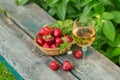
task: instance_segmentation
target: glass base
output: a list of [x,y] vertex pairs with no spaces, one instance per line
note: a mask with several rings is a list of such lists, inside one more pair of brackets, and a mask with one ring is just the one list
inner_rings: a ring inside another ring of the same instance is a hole
[[75,71],[76,70],[78,72],[84,73],[88,73],[93,71],[95,67],[94,64],[93,64],[90,62],[86,61],[81,64],[76,65]]

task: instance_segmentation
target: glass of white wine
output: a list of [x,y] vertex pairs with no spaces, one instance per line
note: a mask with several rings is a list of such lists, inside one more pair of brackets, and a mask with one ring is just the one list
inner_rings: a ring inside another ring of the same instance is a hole
[[73,30],[73,34],[75,43],[79,46],[82,47],[83,57],[82,63],[78,64],[77,65],[75,69],[79,72],[88,72],[94,69],[94,68],[93,64],[88,61],[85,61],[86,53],[88,45],[89,46],[94,42],[95,38],[95,29],[92,27],[86,26],[82,26],[84,27],[75,27]]

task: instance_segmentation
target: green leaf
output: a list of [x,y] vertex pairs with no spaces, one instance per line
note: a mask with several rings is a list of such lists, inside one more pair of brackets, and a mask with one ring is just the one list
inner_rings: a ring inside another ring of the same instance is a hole
[[106,51],[105,57],[106,55],[107,57],[112,54],[110,53],[115,49],[112,47],[108,47]]
[[117,23],[120,23],[120,11],[111,11],[111,12],[114,17],[113,21]]
[[42,6],[43,9],[47,11],[49,6],[44,2],[42,2],[40,6]]
[[69,50],[70,49],[70,45],[67,41],[65,37],[63,37],[63,42],[64,40],[63,44],[60,44],[60,52],[64,51],[62,50],[64,49],[68,49]]
[[58,27],[62,29],[62,31],[63,35],[70,34],[72,34],[73,22],[74,21],[70,19],[66,19],[68,20],[62,21],[59,20],[55,23],[59,26]]
[[64,26],[63,22],[64,21],[57,20],[56,24],[57,24],[59,28],[63,30],[64,27],[63,24]]
[[6,12],[0,5],[0,12],[3,14],[7,13]]
[[80,4],[79,2],[80,7],[83,7],[87,5],[94,0],[80,0]]
[[110,45],[108,46],[115,47],[119,47],[120,43],[120,34],[118,33],[117,32],[115,40],[112,42],[110,41],[106,42]]
[[77,2],[79,0],[70,0],[70,2]]
[[104,11],[104,5],[100,3],[96,3],[96,5],[94,7],[95,13],[100,14],[102,14]]
[[30,0],[16,0],[16,2],[15,0],[16,4],[20,5],[24,5]]
[[69,19],[68,19],[64,21],[63,22],[64,26],[68,28],[69,26],[73,24],[73,20]]
[[48,0],[47,3],[49,6],[52,6],[58,2],[60,0]]
[[79,13],[70,13],[66,15],[66,19],[75,19],[79,17]]
[[120,9],[120,0],[115,0],[114,2],[116,3],[114,3],[116,7]]
[[64,45],[62,43],[59,48],[60,48],[60,53],[63,51],[64,47]]
[[62,0],[57,6],[57,16],[60,18],[58,19],[65,20],[66,13],[67,9],[67,5],[69,1],[70,0],[64,0],[66,1]]
[[113,41],[115,37],[115,29],[111,21],[105,21],[103,24],[103,32],[104,34],[107,38],[109,40],[113,42]]
[[114,18],[114,16],[109,12],[104,12],[101,17],[103,18],[101,19],[110,20]]
[[89,18],[89,16],[88,16],[92,8],[91,6],[88,6],[84,7],[82,14],[81,13],[79,22],[82,26],[82,24],[86,24]]
[[48,12],[51,16],[54,16],[56,13],[56,9],[54,8],[50,8]]
[[110,54],[108,57],[111,58],[118,56],[120,56],[120,48],[115,48]]
[[71,7],[74,6],[77,10],[75,11],[79,10],[80,12],[81,8],[81,0],[77,0],[77,2],[71,5]]
[[119,66],[120,64],[120,55],[119,57]]
[[70,5],[68,5],[67,8],[67,14],[72,13],[76,13],[77,11]]
[[110,1],[112,0],[99,0],[103,5],[107,6],[108,5],[113,5],[111,6],[115,5]]
[[119,66],[120,64],[120,55],[119,57]]
[[111,60],[115,63],[119,63],[119,56],[115,57],[114,56]]
[[66,18],[69,19],[74,19],[80,16],[78,15],[81,14],[77,11],[76,10],[76,9],[71,6],[73,5],[69,5],[67,6],[67,10],[66,15],[67,13]]

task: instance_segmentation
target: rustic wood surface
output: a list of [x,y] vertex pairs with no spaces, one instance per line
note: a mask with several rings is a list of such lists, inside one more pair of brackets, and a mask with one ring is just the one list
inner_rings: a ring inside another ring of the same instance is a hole
[[[16,22],[16,24],[18,24],[20,28],[26,32],[30,37],[31,35],[32,39],[38,30],[40,28],[44,25],[49,23],[53,23],[56,21],[51,17],[44,11],[39,7],[33,3],[29,4],[25,6],[16,6],[13,2],[12,0],[6,1],[8,0],[0,0],[0,4],[10,15],[12,19],[12,20]],[[80,73],[76,72],[74,69],[70,72],[72,73],[78,78],[84,80],[119,80],[120,78],[120,68],[113,63],[101,54],[91,47],[90,48],[89,46],[88,51],[90,54],[91,55],[87,56],[86,60],[87,60],[94,64],[94,67],[95,69],[89,73]],[[64,55],[60,56],[54,57],[56,59],[62,63],[63,63],[64,60],[71,60],[75,65],[79,63],[82,60],[80,59],[78,60],[74,59],[72,55]],[[72,50],[76,49],[80,49],[77,45],[73,46]]]
[[52,71],[49,67],[49,62],[52,61],[56,60],[49,56],[44,55],[46,54],[40,54],[43,53],[39,50],[33,50],[34,48],[33,40],[25,33],[20,29],[10,20],[0,16],[0,53],[9,63],[15,70],[19,72],[22,77],[26,80],[68,80],[66,79],[73,80],[78,80],[77,78],[73,76],[70,72],[65,72],[60,69],[57,71]]

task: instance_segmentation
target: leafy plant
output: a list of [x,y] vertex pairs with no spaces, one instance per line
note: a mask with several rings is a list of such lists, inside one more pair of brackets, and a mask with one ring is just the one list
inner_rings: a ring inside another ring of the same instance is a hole
[[13,75],[5,66],[1,61],[0,64],[0,80],[16,80],[16,79]]
[[57,20],[56,25],[56,27],[58,27],[62,29],[63,35],[70,34],[72,36],[73,23],[73,20],[69,19],[63,21]]
[[53,26],[57,28],[60,28],[62,31],[62,33],[64,37],[62,38],[64,42],[63,44],[60,44],[60,51],[61,53],[64,48],[68,48],[69,51],[70,45],[66,39],[65,37],[66,35],[70,35],[72,38],[72,34],[73,24],[73,20],[69,19],[68,19],[63,21],[59,20],[54,24],[49,25],[52,27],[53,27]]
[[18,5],[22,5],[26,4],[29,0],[15,0],[16,4]]
[[[120,23],[120,4],[120,0],[31,0],[36,3],[43,8],[52,16],[57,19],[63,20],[68,19],[73,19],[80,18],[80,23],[87,24],[85,23],[93,21],[91,22],[93,23],[96,30],[96,40],[93,45],[94,49],[95,48],[107,57],[117,64],[120,64],[120,50],[119,52],[120,44],[120,27],[119,29]],[[26,0],[23,0],[24,1]],[[64,32],[65,34],[65,31]]]

